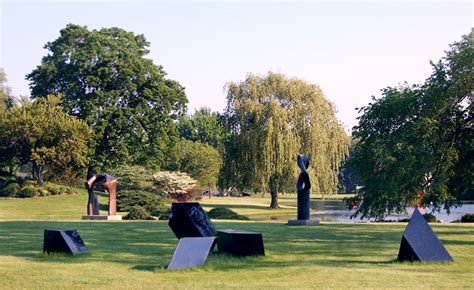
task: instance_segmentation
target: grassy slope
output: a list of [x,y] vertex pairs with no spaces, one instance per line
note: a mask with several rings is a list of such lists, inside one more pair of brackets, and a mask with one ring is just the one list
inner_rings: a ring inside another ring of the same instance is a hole
[[[394,263],[405,224],[325,224],[315,227],[289,227],[280,222],[237,222],[215,221],[217,229],[232,228],[263,232],[267,253],[266,257],[234,258],[213,253],[204,268],[179,271],[167,271],[163,269],[170,259],[177,241],[165,222],[144,221],[140,222],[88,222],[78,221],[85,207],[86,196],[84,192],[76,196],[15,200],[0,200],[0,288],[10,289],[27,288],[192,288],[202,287],[219,288],[225,287],[245,288],[324,288],[329,287],[348,288],[471,288],[474,283],[474,226],[465,224],[433,225],[435,231],[455,259],[454,263],[444,264]],[[43,228],[77,228],[85,241],[91,253],[83,256],[73,257],[49,256],[41,255]],[[229,202],[242,204],[232,209],[240,213],[270,211],[270,215],[276,212],[263,207],[254,199],[222,199],[212,198],[211,204]],[[209,204],[209,200],[202,200],[203,204]],[[105,203],[106,198],[101,196],[101,201]]]

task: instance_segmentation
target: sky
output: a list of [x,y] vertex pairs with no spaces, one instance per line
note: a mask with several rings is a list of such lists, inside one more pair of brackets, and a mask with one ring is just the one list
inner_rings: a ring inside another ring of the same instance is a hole
[[430,60],[436,61],[443,57],[450,44],[461,39],[462,35],[470,33],[473,23],[473,7],[471,1],[331,1],[174,1],[44,1],[0,0],[0,65],[4,70],[13,94],[27,96],[31,93],[24,75],[31,72],[48,52],[43,48],[46,43],[57,39],[60,30],[70,23],[86,26],[91,30],[106,27],[118,27],[145,36],[150,43],[148,58],[164,68],[168,78],[176,80],[185,87],[190,113],[203,106],[222,112],[226,104],[225,83],[243,81],[248,73],[265,75],[268,71],[274,71],[318,85],[337,110],[337,117],[348,132],[357,124],[357,108],[368,104],[372,96],[379,97],[382,88],[405,83],[422,83],[431,73]]

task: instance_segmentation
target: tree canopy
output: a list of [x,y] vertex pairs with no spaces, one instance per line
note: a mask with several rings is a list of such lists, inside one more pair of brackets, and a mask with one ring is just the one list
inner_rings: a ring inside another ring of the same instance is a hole
[[230,136],[226,144],[226,151],[221,186],[231,186],[248,187],[262,191],[270,191],[272,198],[271,207],[278,207],[277,195],[280,190],[290,184],[294,185],[298,172],[296,162],[297,154],[309,154],[311,158],[310,171],[314,193],[332,193],[336,191],[338,170],[341,162],[348,151],[349,139],[335,116],[335,108],[325,97],[320,88],[301,80],[270,72],[265,76],[249,74],[244,81],[236,83],[232,82],[227,85],[227,105],[225,114],[229,128]]
[[[88,155],[88,140],[92,133],[88,125],[83,121],[64,113],[63,109],[60,105],[60,99],[55,96],[39,99],[34,102],[23,101],[20,105],[5,111],[0,111],[0,156],[0,166],[12,169],[19,165],[32,162],[34,173],[40,186],[43,181],[43,169],[47,169],[52,174],[66,178],[73,178],[82,169],[86,167]],[[13,170],[9,170],[11,175]]]
[[178,82],[165,78],[166,74],[162,67],[154,64],[151,60],[146,58],[149,44],[143,35],[137,35],[118,28],[106,28],[90,31],[86,27],[70,24],[60,31],[60,35],[56,40],[46,43],[45,48],[50,52],[42,58],[42,63],[27,76],[30,84],[32,98],[38,99],[51,94],[63,94],[62,102],[66,112],[83,120],[94,129],[94,141],[91,145],[94,150],[93,159],[95,165],[109,167],[115,164],[127,162],[159,167],[165,162],[166,150],[177,140],[176,121],[186,110],[187,99],[183,88]]
[[203,107],[195,111],[193,115],[188,116],[188,115],[181,117],[178,128],[180,137],[192,141],[198,141],[202,143],[206,143],[222,151],[224,141],[226,137],[226,132],[223,123],[223,116],[222,116],[208,108]]
[[443,59],[433,65],[433,72],[423,85],[406,85],[384,88],[380,99],[373,98],[373,102],[360,109],[361,114],[359,124],[354,128],[353,136],[359,140],[354,149],[354,154],[351,163],[361,179],[365,189],[354,199],[361,204],[356,213],[364,217],[380,219],[392,212],[402,212],[407,207],[417,203],[437,209],[445,208],[449,210],[463,194],[474,191],[474,181],[472,177],[474,149],[472,97],[473,64],[474,56],[470,37],[464,36],[460,42],[454,43]]

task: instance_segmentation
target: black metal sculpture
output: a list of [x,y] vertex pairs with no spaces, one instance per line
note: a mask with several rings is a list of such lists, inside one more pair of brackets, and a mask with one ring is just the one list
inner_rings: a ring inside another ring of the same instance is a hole
[[319,224],[318,219],[310,220],[310,194],[311,184],[308,172],[307,170],[309,166],[310,157],[305,155],[297,155],[297,164],[301,171],[298,178],[296,186],[297,188],[297,203],[298,207],[297,212],[297,220],[289,220],[288,223],[290,225],[312,225]]
[[452,258],[444,246],[418,209],[417,207],[413,213],[402,237],[398,257],[398,261],[411,261],[434,262],[453,262]]
[[108,192],[109,196],[109,204],[108,215],[112,216],[116,215],[116,195],[117,179],[104,173],[94,175],[85,182],[85,187],[88,191],[89,196],[87,206],[87,215],[99,215],[99,206],[97,196],[94,191],[94,185],[97,183],[101,184],[104,189]]
[[217,233],[218,238],[217,243],[219,251],[228,253],[233,255],[240,256],[248,256],[265,255],[263,239],[261,233],[244,231],[238,230],[226,229],[228,230],[219,230]]
[[210,220],[207,215],[198,202],[178,202],[176,203],[172,203],[171,212],[169,219],[169,226],[175,234],[178,239],[185,237],[213,237],[215,234],[215,229],[214,225]]
[[298,178],[296,186],[297,188],[297,193],[298,215],[297,213],[298,220],[308,220],[310,217],[310,191],[311,185],[309,175],[307,171],[309,164],[310,159],[308,156],[304,156],[298,155],[297,158],[297,162],[298,166],[301,170],[300,174]]
[[64,253],[74,255],[78,254],[87,253],[88,250],[76,229],[67,230],[63,230],[47,229],[44,231],[43,252],[46,253],[54,253],[52,252]]

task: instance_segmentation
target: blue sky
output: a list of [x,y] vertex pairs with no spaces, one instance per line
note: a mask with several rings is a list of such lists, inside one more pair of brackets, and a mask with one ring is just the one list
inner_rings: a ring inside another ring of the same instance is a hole
[[430,60],[438,60],[451,43],[460,39],[461,35],[469,33],[472,26],[473,10],[471,1],[340,2],[302,1],[297,2],[275,1],[226,1],[222,2],[182,1],[175,2],[153,1],[18,1],[0,0],[0,66],[7,72],[8,82],[14,95],[30,95],[25,75],[33,70],[47,52],[43,48],[44,44],[57,38],[60,30],[69,23],[85,25],[90,29],[115,26],[145,36],[151,44],[149,58],[163,66],[169,77],[178,81],[185,86],[189,102],[189,111],[205,106],[217,111],[223,111],[226,101],[223,88],[226,82],[243,80],[248,72],[263,74],[272,70],[319,85],[329,100],[334,103],[338,111],[337,115],[348,131],[357,124],[355,107],[366,105],[372,95],[379,96],[382,88],[405,82],[422,83],[431,73]]

